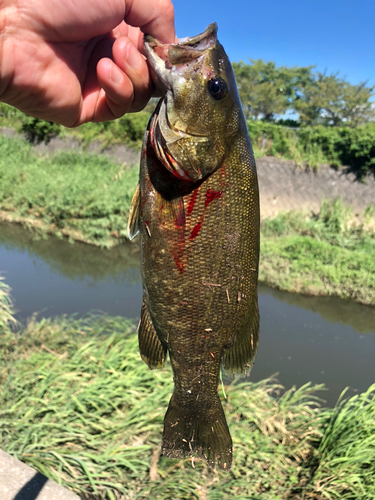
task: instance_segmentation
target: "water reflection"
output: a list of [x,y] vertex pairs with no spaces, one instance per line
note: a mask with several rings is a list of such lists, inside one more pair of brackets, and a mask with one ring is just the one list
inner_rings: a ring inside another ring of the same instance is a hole
[[[334,405],[339,395],[346,387],[350,387],[349,395],[366,390],[375,378],[374,356],[375,352],[375,310],[373,310],[371,324],[363,325],[370,334],[364,335],[349,324],[332,321],[333,314],[329,316],[330,322],[326,320],[327,302],[324,300],[323,315],[317,306],[319,302],[314,300],[310,308],[307,304],[309,297],[305,297],[304,307],[290,304],[285,293],[275,293],[267,287],[262,286],[259,296],[259,304],[261,315],[261,337],[258,354],[250,379],[256,381],[261,380],[278,371],[281,383],[286,387],[299,386],[309,381],[326,384],[330,391],[321,395],[330,405]],[[332,308],[336,305],[334,300]]]
[[[309,297],[273,290],[261,284],[259,288],[259,301],[261,317],[261,341],[251,380],[257,381],[278,372],[281,383],[287,387],[294,385],[300,386],[309,381],[326,384],[330,391],[324,395],[329,404],[334,404],[339,394],[347,385],[354,391],[364,391],[375,379],[375,370],[373,361],[375,353],[375,332],[375,308],[360,305],[353,302],[330,297]],[[37,310],[44,317],[76,313],[83,315],[94,309],[104,310],[107,314],[139,318],[142,291],[137,244],[119,246],[111,250],[105,250],[91,246],[54,238],[42,239],[16,225],[0,224],[0,269],[11,289],[18,311],[17,318],[23,322]]]
[[88,280],[93,284],[103,281],[114,281],[120,283],[126,279],[135,282],[140,281],[139,264],[139,253],[137,244],[120,245],[110,250],[103,249],[77,242],[69,242],[66,238],[62,239],[38,234],[24,229],[17,224],[0,223],[0,247],[9,251],[20,251],[42,259],[49,266],[50,270],[73,280]]
[[273,296],[276,300],[308,310],[317,313],[330,323],[338,323],[351,326],[358,332],[363,333],[374,333],[375,329],[375,308],[370,306],[362,305],[350,300],[341,299],[337,297],[321,296],[308,296],[297,294],[287,293],[277,290],[271,289],[264,284],[260,284],[259,289],[260,293],[264,292]]
[[57,315],[77,313],[82,316],[93,310],[101,310],[111,315],[120,315],[131,318],[138,318],[140,309],[142,289],[139,265],[139,256],[138,245],[124,245],[108,250],[80,243],[71,243],[65,239],[61,240],[54,237],[41,238],[17,225],[7,224],[0,224],[0,269],[11,289],[17,312],[16,318],[23,323],[35,312],[44,317],[52,317]]

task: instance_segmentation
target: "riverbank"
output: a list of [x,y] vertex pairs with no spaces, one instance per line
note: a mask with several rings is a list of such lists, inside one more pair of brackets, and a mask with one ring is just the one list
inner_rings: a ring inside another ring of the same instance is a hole
[[[138,178],[138,167],[117,163],[102,155],[93,155],[83,152],[66,151],[53,154],[37,155],[25,141],[0,137],[0,220],[18,223],[41,234],[50,234],[103,247],[110,248],[127,241],[127,222],[130,203]],[[357,210],[355,214],[339,201],[324,204],[315,213],[296,211],[281,214],[263,220],[261,230],[261,253],[260,280],[282,290],[315,295],[334,295],[344,298],[349,298],[368,305],[375,305],[375,238],[374,207],[369,207],[361,213]]]
[[[123,318],[93,317],[81,320],[62,318],[31,323],[15,336],[3,320],[0,339],[0,448],[88,500],[197,498],[202,499],[230,498],[279,499],[334,498],[366,500],[375,496],[375,385],[365,393],[342,402],[334,409],[324,409],[314,394],[323,387],[308,385],[282,393],[282,388],[272,379],[257,384],[245,382],[228,385],[220,394],[234,442],[234,464],[229,474],[210,470],[203,461],[196,459],[192,468],[190,459],[175,461],[160,456],[160,444],[164,415],[173,386],[170,366],[163,370],[150,371],[139,357],[134,325]],[[3,286],[3,296],[9,291]],[[8,314],[12,306],[7,302]]]
[[339,200],[332,203],[328,202],[323,203],[319,213],[313,216],[305,211],[295,211],[280,214],[274,218],[264,220],[261,229],[261,258],[259,279],[271,286],[290,292],[311,295],[334,295],[343,298],[349,298],[361,303],[375,306],[375,238],[374,209],[370,208],[364,211],[358,220],[353,218],[353,211]]
[[71,239],[109,248],[127,239],[127,222],[130,204],[139,174],[139,168],[113,162],[103,155],[94,155],[83,152],[79,153],[72,150],[51,154],[37,155],[26,141],[15,138],[0,137],[0,220],[19,223],[42,234],[53,234],[59,237],[65,236]]

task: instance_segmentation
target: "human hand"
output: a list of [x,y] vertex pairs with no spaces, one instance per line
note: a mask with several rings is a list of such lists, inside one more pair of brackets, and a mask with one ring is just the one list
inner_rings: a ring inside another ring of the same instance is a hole
[[174,12],[171,0],[73,0],[69,3],[62,0],[0,0],[0,100],[9,104],[30,115],[59,123],[69,127],[76,126],[89,121],[107,121],[121,116],[125,113],[137,111],[145,106],[153,92],[153,85],[143,51],[143,33],[148,33],[165,43],[175,42]]

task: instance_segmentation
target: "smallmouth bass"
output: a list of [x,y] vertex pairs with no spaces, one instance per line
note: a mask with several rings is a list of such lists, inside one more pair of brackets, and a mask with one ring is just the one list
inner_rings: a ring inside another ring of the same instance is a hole
[[171,458],[202,457],[213,467],[229,470],[232,460],[232,441],[218,393],[221,366],[230,377],[249,374],[257,350],[259,331],[259,321],[257,289],[259,250],[259,194],[254,156],[231,65],[223,48],[217,40],[217,27],[214,22],[201,34],[174,44],[162,44],[149,36],[145,36],[145,49],[153,77],[163,96],[150,119],[145,135],[141,157],[140,180],[132,201],[128,229],[130,239],[140,232],[143,291],[143,302],[138,333],[141,357],[151,369],[164,366],[167,351],[170,357],[175,386],[165,417],[162,450],[164,455]]

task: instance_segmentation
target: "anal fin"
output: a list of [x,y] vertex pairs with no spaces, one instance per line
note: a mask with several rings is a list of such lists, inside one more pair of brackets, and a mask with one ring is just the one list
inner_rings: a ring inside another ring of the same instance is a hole
[[224,371],[227,375],[232,377],[245,376],[249,374],[253,365],[257,350],[259,337],[259,313],[257,299],[255,297],[252,309],[252,317],[242,326],[233,342],[225,349],[223,357],[222,364]]
[[158,336],[154,326],[149,312],[146,298],[144,295],[141,313],[141,318],[138,333],[138,337],[140,353],[142,360],[147,364],[150,369],[161,368],[165,366],[166,352],[166,347],[163,346]]

